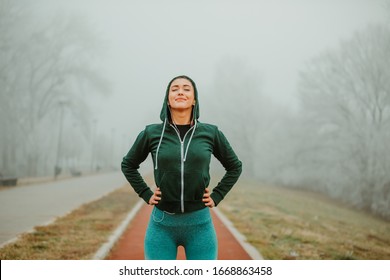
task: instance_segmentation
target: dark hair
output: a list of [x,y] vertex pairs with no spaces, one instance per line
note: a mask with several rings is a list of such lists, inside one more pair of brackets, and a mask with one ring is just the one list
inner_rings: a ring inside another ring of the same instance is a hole
[[185,75],[180,75],[175,77],[169,82],[169,83],[167,87],[167,94],[169,91],[169,89],[171,85],[175,80],[180,79],[185,79],[191,82],[192,85],[194,89],[195,97],[196,95],[197,90],[195,82],[189,77]]
[[[169,83],[167,87],[166,94],[166,103],[167,101],[170,87],[173,82],[174,81],[178,79],[185,79],[191,82],[192,86],[194,90],[194,100],[196,100],[196,105],[193,109],[193,113],[192,113],[195,119],[198,119],[199,117],[199,103],[197,99],[198,95],[196,85],[194,81],[192,79],[185,75],[181,75],[173,78]],[[166,105],[163,106],[162,112],[163,112],[164,108],[164,106],[166,106],[167,114],[169,121],[171,121],[170,117],[169,106],[167,102]],[[163,120],[164,120],[165,113],[162,113],[160,115],[160,119]]]

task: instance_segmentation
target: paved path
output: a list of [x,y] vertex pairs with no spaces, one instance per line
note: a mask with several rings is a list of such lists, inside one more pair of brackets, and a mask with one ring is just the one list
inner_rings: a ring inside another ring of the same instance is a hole
[[[144,260],[144,237],[147,225],[152,209],[153,208],[145,204],[138,212],[134,218],[129,224],[126,230],[106,258],[106,259],[117,260]],[[229,225],[229,223],[218,211],[219,215],[215,210],[211,210],[213,221],[215,226],[218,240],[218,260],[241,260],[262,259],[261,255],[252,247],[243,241],[241,236],[237,236],[236,230]],[[184,249],[179,247],[177,259],[181,260],[185,259]]]
[[94,200],[124,185],[126,181],[119,171],[114,173],[104,173],[82,177],[77,177],[69,179],[17,187],[0,191],[0,246],[14,239],[21,233],[32,230],[35,226],[47,224],[56,218],[64,215],[83,204]]

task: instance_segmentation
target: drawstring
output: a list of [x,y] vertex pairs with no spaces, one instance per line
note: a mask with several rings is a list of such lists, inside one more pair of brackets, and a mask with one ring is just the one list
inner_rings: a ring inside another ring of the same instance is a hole
[[168,118],[165,118],[163,127],[159,142],[156,152],[155,161],[155,168],[157,171],[158,167],[158,154],[160,147],[163,137],[166,125],[167,119]]
[[[158,168],[158,155],[161,144],[163,137],[167,121],[167,118],[165,118],[163,127],[159,142],[156,152],[155,161],[155,170],[159,169]],[[189,147],[195,131],[197,125],[197,121],[195,117],[195,110],[194,108],[193,113],[194,127],[187,145],[183,160],[185,163]],[[168,107],[169,111],[170,111],[169,105]],[[173,122],[175,126],[176,126],[174,122]]]
[[197,122],[196,118],[195,121],[194,127],[192,132],[188,143],[187,146],[183,161],[185,162],[186,160],[187,155],[189,146],[190,146],[190,143],[192,139],[196,128]]

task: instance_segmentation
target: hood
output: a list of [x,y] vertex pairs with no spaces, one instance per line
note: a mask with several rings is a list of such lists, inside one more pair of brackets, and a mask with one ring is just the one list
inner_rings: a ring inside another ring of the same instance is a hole
[[195,82],[190,78],[189,77],[184,75],[180,75],[172,79],[169,83],[167,87],[165,96],[162,108],[160,114],[160,119],[164,122],[166,119],[170,120],[170,112],[168,106],[168,101],[169,89],[173,81],[177,79],[182,78],[186,79],[190,81],[194,89],[195,107],[194,105],[193,112],[193,121],[198,120],[199,116],[200,116],[199,111],[199,103],[198,94]]
[[155,156],[155,169],[158,170],[158,155],[164,135],[165,129],[167,122],[170,122],[170,111],[168,105],[168,101],[169,89],[173,81],[179,78],[183,78],[189,80],[193,86],[194,90],[195,105],[193,109],[193,117],[192,119],[193,123],[193,127],[192,132],[186,147],[183,160],[185,163],[186,159],[188,150],[197,125],[197,121],[199,117],[199,103],[198,94],[195,82],[187,76],[183,75],[174,78],[170,81],[167,87],[165,96],[163,104],[160,115],[160,118],[163,122],[163,126],[159,142],[157,148]]

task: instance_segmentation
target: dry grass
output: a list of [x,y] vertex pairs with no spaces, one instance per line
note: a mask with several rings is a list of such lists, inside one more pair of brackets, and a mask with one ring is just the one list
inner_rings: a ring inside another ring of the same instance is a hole
[[0,249],[0,259],[27,260],[37,259],[44,260],[64,260],[71,259],[75,260],[86,259],[90,259],[107,239],[110,235],[122,221],[139,198],[128,185],[114,191],[100,199],[84,205],[65,216],[57,219],[55,222],[47,226],[40,226],[36,227],[34,232],[24,234],[15,242],[7,245]]
[[339,203],[320,195],[302,191],[266,186],[244,182],[235,186],[232,192],[220,206],[221,210],[229,217],[239,231],[245,235],[250,243],[257,248],[266,259],[362,259],[367,260],[390,259],[390,222],[382,220],[373,216],[344,206]]

